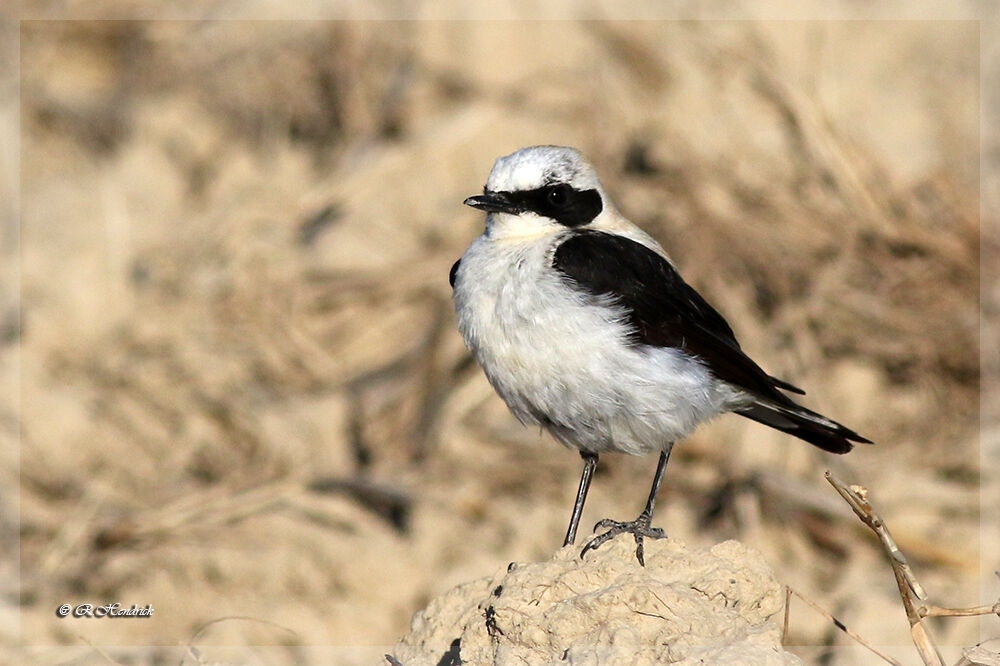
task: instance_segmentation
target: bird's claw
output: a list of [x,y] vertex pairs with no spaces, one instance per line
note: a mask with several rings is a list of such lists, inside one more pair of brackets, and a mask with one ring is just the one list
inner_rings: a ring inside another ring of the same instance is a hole
[[647,537],[653,539],[665,538],[667,534],[660,528],[654,528],[650,526],[651,518],[644,513],[634,521],[626,522],[604,519],[595,524],[594,531],[604,528],[608,530],[592,539],[583,548],[580,555],[581,560],[589,550],[596,549],[619,534],[626,533],[632,534],[637,545],[636,550],[636,555],[640,565],[644,567],[644,552],[643,539]]

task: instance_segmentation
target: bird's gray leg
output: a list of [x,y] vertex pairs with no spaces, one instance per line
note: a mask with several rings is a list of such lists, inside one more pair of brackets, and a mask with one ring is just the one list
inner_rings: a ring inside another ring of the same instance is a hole
[[584,461],[584,466],[574,507],[569,526],[563,546],[574,544],[577,530],[593,474],[598,462],[598,455],[594,453],[581,452],[580,454]]
[[581,559],[588,550],[598,548],[607,541],[621,533],[631,533],[634,537],[637,545],[636,555],[640,565],[644,566],[644,557],[643,538],[647,537],[656,539],[665,537],[664,530],[650,527],[656,496],[659,490],[664,472],[673,446],[671,441],[660,455],[653,482],[645,508],[636,520],[629,522],[621,522],[608,519],[604,519],[596,524],[594,530],[601,528],[608,528],[608,530],[594,538],[586,544],[581,552]]

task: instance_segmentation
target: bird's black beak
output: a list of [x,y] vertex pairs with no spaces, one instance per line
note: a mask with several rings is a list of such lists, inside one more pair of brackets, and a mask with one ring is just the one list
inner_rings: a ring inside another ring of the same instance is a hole
[[504,192],[485,192],[484,194],[470,197],[465,200],[464,204],[483,211],[490,212],[501,212],[505,213],[516,214],[520,212],[520,208],[508,198]]

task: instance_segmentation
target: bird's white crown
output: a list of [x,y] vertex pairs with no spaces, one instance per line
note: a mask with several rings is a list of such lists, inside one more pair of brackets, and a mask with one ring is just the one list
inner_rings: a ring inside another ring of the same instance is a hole
[[579,190],[596,189],[603,192],[595,170],[575,148],[556,146],[533,146],[521,149],[511,154],[497,159],[491,171],[486,186],[486,190],[492,192],[504,191],[511,192],[532,190],[556,183],[566,183]]

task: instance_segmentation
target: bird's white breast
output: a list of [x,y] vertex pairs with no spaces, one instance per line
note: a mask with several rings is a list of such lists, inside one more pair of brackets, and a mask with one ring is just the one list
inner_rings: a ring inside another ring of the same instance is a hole
[[498,393],[521,422],[542,424],[565,445],[591,452],[612,450],[638,454],[661,450],[667,443],[688,435],[699,423],[731,408],[735,392],[713,379],[701,363],[676,350],[629,344],[625,312],[608,301],[571,287],[552,267],[553,250],[565,236],[566,231],[545,236],[492,238],[483,234],[464,253],[456,275],[454,294],[459,330]]

